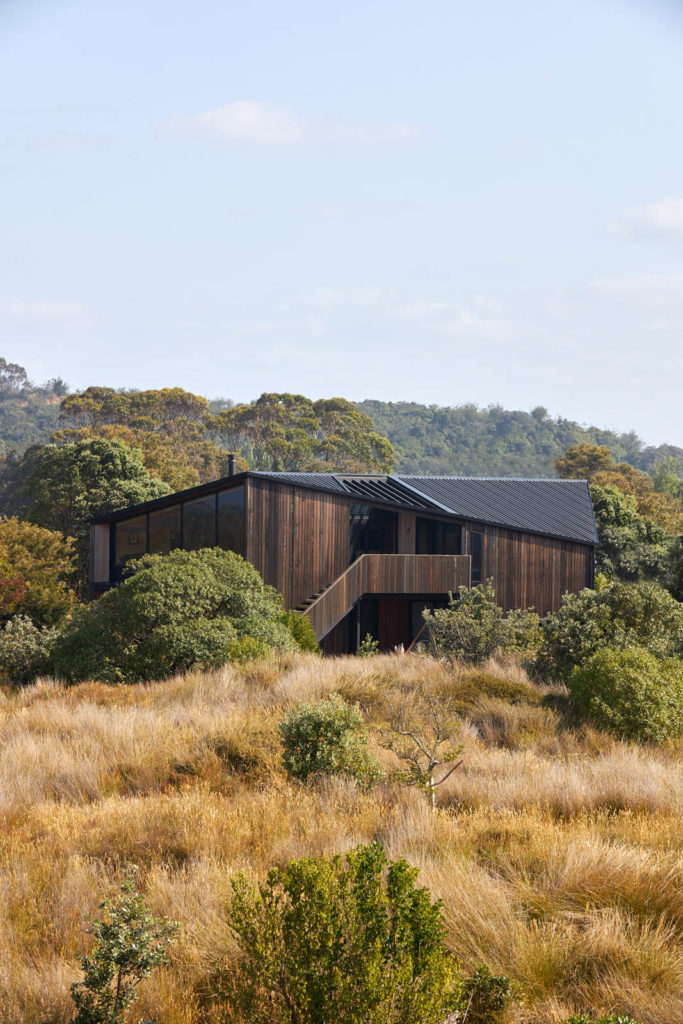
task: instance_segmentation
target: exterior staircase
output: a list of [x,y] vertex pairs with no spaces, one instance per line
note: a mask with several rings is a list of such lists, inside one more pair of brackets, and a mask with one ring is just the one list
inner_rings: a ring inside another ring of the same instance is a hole
[[346,570],[322,591],[313,595],[299,606],[299,610],[310,620],[319,641],[327,635],[349,612],[362,597],[370,595],[385,595],[398,596],[446,594],[471,585],[471,559],[469,555],[362,554]]

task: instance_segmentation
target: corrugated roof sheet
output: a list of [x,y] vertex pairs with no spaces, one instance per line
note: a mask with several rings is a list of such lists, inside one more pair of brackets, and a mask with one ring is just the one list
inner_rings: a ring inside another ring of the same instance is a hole
[[439,503],[440,507],[460,518],[594,544],[597,540],[591,499],[586,481],[573,480],[405,476],[399,478],[423,494]]

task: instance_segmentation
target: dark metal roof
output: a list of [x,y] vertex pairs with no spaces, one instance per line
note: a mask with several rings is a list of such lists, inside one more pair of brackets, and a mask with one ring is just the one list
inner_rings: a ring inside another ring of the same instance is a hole
[[460,518],[592,544],[598,543],[591,500],[587,482],[577,480],[407,476],[398,478],[422,494],[437,502],[442,509]]
[[598,544],[589,489],[586,481],[546,479],[484,478],[443,476],[408,476],[251,471],[176,493],[136,506],[93,518],[94,523],[111,522],[194,498],[243,483],[248,476],[271,479],[294,486],[344,495],[353,500],[442,515],[590,544]]

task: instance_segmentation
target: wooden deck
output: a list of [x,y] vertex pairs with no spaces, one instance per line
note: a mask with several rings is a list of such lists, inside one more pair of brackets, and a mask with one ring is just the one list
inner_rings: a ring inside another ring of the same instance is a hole
[[318,641],[328,634],[348,613],[364,595],[437,595],[457,591],[460,586],[470,586],[471,558],[467,555],[363,554],[350,566],[302,613],[311,620]]

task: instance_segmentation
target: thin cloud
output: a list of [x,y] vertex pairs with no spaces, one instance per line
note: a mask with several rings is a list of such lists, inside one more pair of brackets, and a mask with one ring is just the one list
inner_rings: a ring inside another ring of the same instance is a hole
[[613,233],[626,237],[648,240],[673,241],[683,241],[683,198],[665,198],[651,205],[627,213],[620,222],[612,226]]
[[88,312],[85,306],[79,302],[38,300],[30,301],[15,299],[6,299],[0,298],[0,320],[18,325],[55,324],[82,321],[88,319]]
[[227,142],[285,146],[325,142],[355,144],[374,144],[410,142],[419,136],[417,127],[403,123],[344,122],[335,120],[317,120],[303,118],[288,107],[248,100],[242,100],[192,115],[180,114],[171,119],[170,128],[176,132],[196,133]]

